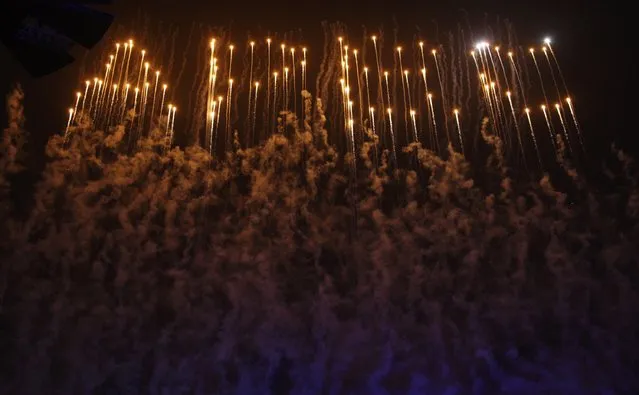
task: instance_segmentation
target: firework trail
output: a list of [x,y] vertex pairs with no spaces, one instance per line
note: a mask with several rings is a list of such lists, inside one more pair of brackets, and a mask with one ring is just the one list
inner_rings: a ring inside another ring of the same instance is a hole
[[411,96],[409,78],[409,72],[408,70],[404,70],[403,75],[407,88],[407,92],[406,94],[408,102],[408,107],[412,112],[413,106],[412,100]]
[[[277,109],[277,83],[278,73],[276,70],[273,74],[274,81],[273,82],[273,107]],[[271,122],[271,126],[276,122],[277,118],[277,111],[273,111],[273,116]]]
[[177,109],[174,105],[171,119],[170,134],[170,139],[169,143],[172,144],[173,140],[174,129],[175,123],[175,118]]
[[430,108],[432,124],[433,126],[433,130],[435,141],[436,150],[439,151],[439,140],[438,136],[436,119],[434,109],[433,107],[432,94],[430,93],[427,94],[428,102],[428,107]]
[[[156,71],[155,76],[156,74],[156,77],[154,87],[153,97],[152,101],[151,116],[152,118],[155,113],[154,108],[155,110],[157,91],[159,83],[159,79],[160,71]],[[126,99],[125,98],[124,103],[126,103]]]
[[560,120],[560,124],[562,125],[562,129],[564,133],[564,137],[566,138],[566,144],[567,144],[570,151],[572,154],[572,150],[570,141],[567,128],[562,114],[561,107],[558,102],[555,106],[556,111]]
[[585,146],[582,139],[582,134],[580,126],[577,119],[573,105],[572,99],[569,97],[567,97],[566,100],[576,129],[577,130],[581,145],[585,152]]
[[128,76],[130,63],[131,55],[133,51],[134,43],[133,45],[133,40],[129,40],[128,44],[129,50],[125,68],[124,80],[126,81],[128,80]]
[[253,139],[255,135],[256,122],[257,112],[257,107],[258,101],[257,103],[259,88],[260,84],[259,82],[255,82],[255,98],[252,117],[253,117],[251,134]]
[[103,80],[96,78],[94,80],[94,88],[92,92],[89,109],[89,114],[94,118],[94,122],[96,122],[99,115],[100,107],[101,103],[100,98],[102,94],[103,84]]
[[119,121],[119,122],[123,124],[126,113],[126,106],[129,92],[130,88],[130,84],[128,83],[125,85],[124,96],[120,112]]
[[105,77],[105,84],[110,85],[112,85],[113,79],[113,73],[115,69],[114,62],[114,55],[109,55],[109,61],[106,65],[107,71]]
[[[135,86],[134,91],[134,103],[132,111],[133,113],[133,117],[131,121],[132,125],[137,118],[138,118],[137,115],[137,111],[136,113],[138,103],[139,93],[139,88]],[[132,133],[129,133],[129,143],[131,143],[131,139]]]
[[[251,40],[250,45],[250,59],[249,82],[249,87],[248,108],[247,112],[249,119],[248,127],[251,131],[253,128],[251,124],[251,113],[252,91],[251,87],[253,86],[253,74],[254,56],[255,42]],[[247,147],[249,140],[247,137]],[[256,99],[257,101],[257,96]]]
[[166,123],[165,137],[167,142],[167,147],[169,146],[170,142],[169,140],[171,123],[171,117],[173,105],[172,104],[168,104],[168,111]]
[[110,66],[107,62],[106,67],[106,69],[104,77],[100,80],[99,85],[100,83],[100,89],[97,100],[98,106],[95,108],[99,111],[97,112],[96,113],[95,118],[99,121],[100,116],[103,109],[104,98],[106,97],[105,91],[109,89],[107,89],[106,79],[109,71]]
[[[436,48],[431,51],[435,62],[436,68],[439,82],[441,91],[440,91],[442,99],[442,103],[444,107],[445,125],[445,129],[449,143],[451,140],[450,135],[448,127],[448,113],[446,110],[448,107],[446,98],[445,94],[445,89],[441,74]],[[428,98],[431,100],[431,110],[432,108],[432,96]]]
[[432,123],[429,99],[428,98],[429,91],[428,87],[427,74],[427,70],[424,66],[421,71],[423,83],[424,83],[424,96],[426,104],[426,118],[428,122],[428,126],[430,133],[430,137],[431,145],[433,148],[438,150],[438,148],[435,148],[438,144],[435,139],[435,133],[432,129]]
[[[372,107],[370,107],[369,110],[369,114],[371,126],[372,133],[376,136],[375,121],[374,115],[375,109]],[[377,150],[377,138],[375,141],[375,146]]]
[[550,139],[550,140],[556,153],[557,149],[554,139],[554,135],[553,130],[547,111],[547,106],[545,105],[541,105],[541,107],[548,130]]
[[98,120],[100,113],[102,109],[103,97],[103,93],[106,88],[106,84],[104,84],[104,80],[99,78],[98,83],[98,90],[96,96],[95,113],[94,117]]
[[502,133],[502,137],[508,141],[509,137],[505,130],[506,128],[503,121],[502,103],[501,96],[497,91],[495,82],[491,81],[489,85],[489,94],[492,95],[491,100],[493,104],[496,115],[495,123],[496,122],[495,127]]
[[307,89],[307,80],[306,82],[307,77],[306,72],[307,58],[307,48],[305,47],[301,50],[303,50],[303,59],[301,64],[302,66],[302,90],[306,91]]
[[527,102],[524,87],[523,85],[521,76],[518,70],[518,68],[514,58],[514,54],[511,50],[510,52],[509,50],[508,55],[510,61],[511,67],[516,77],[517,81],[518,87],[521,93],[521,96],[524,102],[524,105],[527,106]]
[[[111,86],[108,82],[110,69],[111,69],[111,65],[107,63],[106,71],[104,79],[104,90],[103,101],[106,103],[110,103],[111,95],[111,90],[106,87]],[[102,115],[106,116],[106,112],[103,112]],[[108,107],[107,107],[105,111],[108,111]]]
[[286,46],[283,42],[280,46],[281,50],[282,70],[282,95],[283,111],[288,111],[288,95],[287,86],[288,80],[287,76],[288,72],[288,69],[286,65],[286,51],[285,53]]
[[506,69],[503,62],[501,55],[500,47],[498,46],[494,48],[497,55],[500,71],[501,69],[502,73],[506,86],[507,91],[511,91],[510,85],[508,77],[506,73]]
[[417,128],[416,117],[416,111],[414,110],[410,110],[410,114],[413,130],[414,136],[414,140],[415,142],[419,142],[418,132]]
[[344,76],[346,83],[346,87],[350,86],[349,66],[348,59],[348,49],[349,49],[348,45],[344,45],[343,47],[342,60],[342,64]]
[[[383,108],[383,99],[382,78],[382,74],[383,76],[379,55],[377,44],[377,38],[376,36],[372,36],[372,40],[373,42],[376,61],[377,68],[378,82],[378,100],[381,100],[382,106]],[[390,106],[390,101],[389,104]]]
[[[231,124],[232,92],[233,81],[232,74],[233,55],[234,49],[234,45],[230,43],[229,48],[228,76],[228,82],[226,98],[226,107],[225,122],[226,140],[230,137],[231,128]],[[226,142],[228,143],[228,139]]]
[[91,91],[91,95],[89,101],[89,105],[88,112],[90,115],[93,105],[93,101],[96,91],[96,89],[98,85],[98,79],[96,78],[94,78],[93,83],[93,87]]
[[[216,64],[215,49],[216,39],[212,38],[209,43],[210,52],[209,59],[209,72],[207,86],[207,90],[206,105],[205,114],[211,114],[207,118],[205,124],[205,128],[209,133],[209,142],[212,143],[212,136],[215,112],[212,109],[214,102],[214,98],[213,83]],[[211,149],[212,145],[209,145],[209,149]]]
[[65,130],[64,138],[65,142],[66,142],[68,135],[69,129],[72,121],[73,115],[74,117],[74,112],[73,108],[69,108],[68,111],[68,115],[69,113],[67,124]]
[[530,114],[530,110],[529,108],[525,108],[524,112],[525,111],[531,135],[537,156],[538,161],[540,166],[540,169],[543,169],[543,165],[541,157],[541,154],[538,145],[533,125]]
[[507,91],[506,94],[509,104],[512,116],[516,131],[519,144],[523,159],[523,162],[526,163],[525,152],[524,146],[522,140],[521,132],[519,126],[519,125],[513,104],[512,99],[512,95],[510,91]]
[[483,74],[481,70],[477,59],[476,52],[473,50],[471,50],[470,53],[475,65],[478,77],[479,76],[481,76]]
[[456,120],[456,124],[458,132],[459,139],[462,152],[463,155],[465,155],[465,151],[464,147],[462,134],[460,121],[459,116],[459,111],[458,109],[454,109],[454,115]]
[[271,72],[271,44],[272,40],[269,38],[267,38],[267,71],[266,75],[267,83],[267,104],[266,109],[267,117],[270,121],[271,106],[270,101],[271,94],[270,96],[271,88],[270,78]]
[[[119,54],[120,47],[120,43],[116,43],[115,46],[116,46],[116,50],[113,63],[114,65],[113,71],[113,75],[115,75],[116,68],[117,66],[117,62]],[[118,75],[118,79],[116,83],[119,84],[121,84],[121,72],[122,68],[120,68],[120,72]]]
[[424,69],[426,68],[426,64],[424,50],[424,42],[420,40],[419,44],[421,60],[421,65],[422,69]]
[[283,89],[284,104],[283,109],[284,113],[289,111],[289,98],[290,94],[289,89],[290,82],[289,81],[289,69],[290,68],[286,67],[284,69],[284,73],[282,81]]
[[143,133],[142,132],[144,128],[145,120],[146,109],[148,101],[148,94],[150,83],[146,82],[144,84],[144,88],[142,104],[142,110],[140,120],[139,133]]
[[77,111],[79,104],[80,99],[82,95],[82,93],[80,92],[76,92],[76,99],[73,110],[73,117],[72,122],[74,121],[77,113]]
[[211,120],[209,128],[210,128],[209,135],[209,153],[212,157],[213,155],[213,142],[214,130],[216,111],[216,106],[217,102],[214,101],[212,104],[212,110],[210,113],[210,118]]
[[142,50],[139,64],[140,64],[139,71],[136,84],[136,87],[140,87],[140,81],[142,74],[142,73],[144,66],[144,60],[146,52],[145,50]]
[[226,136],[227,140],[230,136],[231,130],[231,121],[232,101],[233,83],[233,79],[229,79],[228,84],[226,104],[226,117],[225,121],[226,129]]
[[392,116],[392,112],[391,108],[388,108],[387,110],[389,127],[390,131],[393,153],[393,159],[396,165],[397,165],[397,154],[396,150],[395,137],[393,127]]
[[532,57],[534,64],[536,70],[539,78],[540,85],[543,95],[544,100],[544,104],[548,107],[549,103],[546,92],[543,79],[542,74],[537,61],[535,54],[535,49],[530,47],[529,52]]
[[562,82],[566,96],[570,94],[562,71],[557,58],[553,49],[551,45],[551,39],[549,38],[545,38],[544,41],[547,47],[550,52],[556,66],[559,73],[560,78]]
[[562,96],[560,92],[559,91],[559,86],[556,79],[552,64],[549,56],[548,53],[547,47],[543,46],[545,47],[542,47],[542,51],[547,61],[547,62],[553,83],[554,86],[557,94],[557,98],[560,102],[560,106],[561,104]]
[[[220,122],[223,97],[220,95],[218,98],[217,102],[218,114],[215,126],[214,133],[218,134],[217,133],[218,129],[219,131],[219,124]],[[214,136],[214,141],[216,144],[217,140],[217,136],[218,135]],[[215,151],[215,147],[214,145],[214,149]]]
[[363,98],[361,86],[360,70],[359,65],[358,57],[358,53],[357,48],[353,50],[356,69],[356,80],[358,92],[359,115],[360,125],[364,125],[363,108]]
[[88,93],[89,88],[91,84],[91,82],[90,80],[86,80],[85,82],[86,88],[85,86],[85,91],[83,96],[81,109],[81,113],[84,113],[85,106],[86,100]]
[[[371,103],[370,94],[370,90],[368,72],[368,67],[364,67],[364,77],[366,96],[366,103],[368,108],[371,109],[373,108]],[[371,116],[371,124],[374,128],[374,122]]]
[[113,93],[111,96],[111,98],[108,110],[107,110],[105,122],[106,127],[108,127],[110,122],[110,118],[114,108],[115,100],[117,93],[118,89],[118,85],[114,83],[113,88]]
[[388,78],[389,74],[386,70],[384,73],[385,86],[386,86],[387,99],[389,107],[392,105],[390,89],[389,84],[389,80]]
[[482,73],[480,76],[480,84],[483,88],[484,99],[486,106],[489,111],[495,130],[499,133],[500,132],[497,115],[491,90],[490,84],[486,82],[486,73]]
[[138,135],[141,135],[144,127],[145,116],[148,94],[149,83],[147,82],[148,72],[150,65],[147,61],[144,65],[144,75],[142,88],[141,109],[141,113],[139,118],[138,131]]
[[[389,130],[391,138],[391,143],[393,151],[393,160],[397,166],[396,144],[395,133],[393,128],[392,119],[390,120],[388,124],[390,128]],[[386,88],[388,103],[389,106],[387,110],[388,116],[392,118],[391,108],[390,107],[392,104],[389,82],[388,77],[388,72],[384,71],[384,76]]]
[[161,118],[162,114],[162,108],[163,110],[166,94],[166,93],[168,86],[167,84],[163,84],[163,88],[161,102],[159,110],[159,114],[158,117]]
[[[122,81],[124,70],[129,51],[130,51],[128,42],[124,42],[124,50],[122,55],[123,59],[123,60],[120,64],[120,69],[118,75],[118,83],[121,83]],[[116,43],[116,55],[119,50],[120,46],[120,43]]]
[[293,92],[292,96],[293,100],[293,113],[297,115],[297,98],[296,77],[296,71],[295,52],[295,48],[291,48],[290,50],[292,62],[292,70]]
[[495,98],[498,115],[501,123],[501,127],[504,131],[506,140],[509,140],[510,136],[506,131],[508,129],[506,125],[506,112],[501,93],[502,89],[500,82],[497,64],[494,60],[491,49],[489,44],[485,49],[488,55],[487,59],[489,60],[490,66],[490,70],[494,76],[494,81],[491,81],[491,89]]
[[407,117],[410,111],[407,102],[406,93],[407,87],[404,78],[404,71],[402,59],[402,47],[397,47],[397,53],[399,64],[399,70],[402,89],[402,96],[403,106],[404,112],[403,110],[405,128],[408,129],[409,127],[408,119]]

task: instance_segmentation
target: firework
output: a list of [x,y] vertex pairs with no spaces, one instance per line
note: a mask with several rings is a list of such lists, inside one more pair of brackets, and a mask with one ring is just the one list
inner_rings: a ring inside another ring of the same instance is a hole
[[455,117],[458,134],[459,139],[462,152],[465,156],[465,152],[464,147],[462,134],[460,121],[459,116],[459,109],[454,109],[453,112]]
[[[527,155],[519,117],[526,117],[537,159],[541,162],[537,138],[533,125],[533,114],[527,106],[538,88],[543,98],[542,114],[553,146],[554,131],[543,74],[533,48],[528,49],[530,62],[537,74],[536,84],[524,79],[516,54],[520,48],[509,48],[503,51],[501,46],[493,46],[487,41],[481,41],[472,48],[462,48],[474,65],[473,73],[448,63],[444,45],[428,48],[422,39],[415,44],[414,60],[399,45],[391,51],[397,62],[403,98],[396,97],[390,80],[397,75],[391,70],[382,70],[383,59],[387,54],[376,34],[363,43],[373,50],[377,72],[377,88],[370,80],[370,69],[365,63],[364,52],[351,47],[344,37],[336,37],[336,48],[341,110],[327,115],[332,120],[339,120],[343,127],[333,128],[328,135],[329,141],[336,143],[346,140],[349,153],[355,158],[361,144],[367,139],[380,137],[381,145],[374,144],[375,156],[378,149],[391,149],[394,163],[398,163],[397,141],[419,142],[429,140],[433,149],[441,154],[439,134],[440,128],[446,132],[446,141],[459,140],[459,149],[463,155],[468,155],[460,114],[464,113],[469,124],[477,117],[488,116],[492,129],[510,149],[511,141],[518,140],[513,147],[520,151],[525,163]],[[263,140],[259,137],[284,129],[285,123],[296,119],[301,92],[308,91],[309,65],[308,48],[304,46],[299,59],[295,47],[280,43],[281,71],[272,70],[272,39],[267,36],[265,49],[262,53],[254,40],[247,42],[243,70],[234,73],[236,45],[214,38],[206,42],[205,79],[202,123],[210,153],[215,154],[217,137],[227,142],[224,149],[231,149],[231,136],[237,115],[244,116],[246,130],[241,133],[241,143],[248,148]],[[129,83],[128,78],[134,45],[131,39],[122,44],[116,43],[114,54],[110,54],[103,77],[85,80],[84,92],[77,93],[69,128],[77,119],[77,113],[89,108],[87,114],[93,116],[95,128],[109,128],[113,123],[123,122],[130,106],[134,117],[129,127],[135,127],[134,139],[147,134],[157,125],[162,125],[171,143],[175,132],[176,105],[164,112],[168,84],[163,84],[160,92],[159,70],[155,71],[155,81],[149,81],[148,75],[151,68],[146,50],[141,50],[134,66],[137,72],[132,103],[128,103]],[[555,113],[569,148],[571,127],[575,130],[582,144],[580,128],[571,97],[567,97],[555,105]],[[557,75],[561,75],[563,90],[567,91],[555,54],[549,43],[545,42],[542,48],[557,94],[561,93]],[[460,102],[460,82],[476,72],[479,95],[467,97],[466,104],[451,109],[449,101]],[[264,123],[257,120],[260,85],[255,79],[264,73],[270,76],[265,83]],[[411,71],[404,66],[408,62],[421,66],[421,83],[411,86]],[[228,49],[228,60],[218,64],[216,50],[225,45]],[[227,76],[224,97],[218,95],[218,74]],[[427,69],[434,66],[436,83],[429,85]],[[385,109],[385,117],[375,117],[375,101]],[[567,104],[573,124],[567,124],[562,104]],[[521,100],[525,107],[521,115],[516,111]],[[457,131],[457,139],[449,133],[449,125]],[[468,107],[474,103],[478,105],[479,113]],[[199,130],[183,132],[193,133],[197,141]],[[238,99],[245,100],[238,108],[235,103]],[[282,125],[276,122],[282,112]],[[427,48],[432,56],[427,59],[425,55]],[[405,121],[396,122],[400,113]],[[376,122],[381,122],[383,129],[378,130]],[[192,117],[187,110],[184,117]],[[159,100],[159,111],[154,110]],[[365,133],[368,127],[373,134]],[[450,125],[449,115],[454,117]],[[298,81],[298,66],[301,73]]]

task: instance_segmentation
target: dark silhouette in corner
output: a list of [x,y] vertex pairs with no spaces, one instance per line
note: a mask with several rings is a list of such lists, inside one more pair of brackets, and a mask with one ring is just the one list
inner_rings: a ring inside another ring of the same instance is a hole
[[5,0],[0,5],[0,40],[33,77],[40,77],[54,72],[71,63],[75,60],[69,52],[74,45],[78,44],[88,49],[94,47],[102,38],[112,24],[113,16],[90,7],[94,5],[106,5],[111,4],[113,0]]

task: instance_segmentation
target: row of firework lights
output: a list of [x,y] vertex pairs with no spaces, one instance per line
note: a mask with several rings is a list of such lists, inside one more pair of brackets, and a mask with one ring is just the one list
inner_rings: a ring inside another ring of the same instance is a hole
[[[86,112],[107,125],[124,121],[131,85],[129,81],[130,63],[134,45],[133,39],[122,44],[116,43],[115,54],[110,54],[103,79],[98,77],[85,81],[84,93],[77,91],[75,105],[68,110],[69,115],[65,135],[78,114]],[[266,101],[267,115],[270,111],[272,98],[274,107],[277,100],[278,78],[281,78],[282,102],[281,111],[297,111],[297,85],[296,69],[298,64],[301,72],[301,91],[307,90],[307,65],[308,48],[302,47],[302,58],[296,61],[296,47],[288,47],[292,69],[287,66],[286,42],[280,45],[282,78],[277,70],[271,69],[272,39],[266,38],[268,75],[272,76],[267,83]],[[168,116],[163,124],[170,144],[173,134],[177,107],[171,103],[166,106],[167,112],[163,114],[168,83],[161,83],[161,98],[158,97],[160,70],[155,70],[155,80],[153,84],[148,79],[151,66],[145,59],[146,51],[141,49],[137,77],[133,93],[133,112],[142,120],[137,127],[142,128],[145,115],[154,118],[157,99],[160,103],[157,115],[161,121],[163,115]],[[492,46],[487,42],[479,42],[470,53],[475,65],[483,91],[487,107],[497,120],[498,104],[497,90],[500,86],[499,68],[503,73],[504,81],[507,86],[506,95],[514,118],[515,112],[511,97],[513,93],[509,84],[499,46]],[[355,122],[350,84],[351,54],[357,70],[357,89],[361,89],[360,76],[364,76],[370,124],[375,134],[375,109],[370,99],[369,82],[369,68],[365,64],[360,71],[357,49],[349,50],[342,37],[338,37],[342,75],[340,82],[343,98],[344,122],[353,142],[353,126]],[[213,38],[210,42],[209,77],[207,100],[206,123],[211,147],[219,125],[224,98],[215,91],[218,78],[217,41]],[[577,131],[581,135],[572,102],[549,38],[546,38],[541,49],[552,69],[551,58],[553,59],[563,84],[565,96],[554,105],[567,135],[567,130],[562,116],[563,106],[560,101],[567,103]],[[256,41],[249,41],[250,57],[249,88],[248,111],[249,126],[254,130],[260,81],[254,80],[254,56]],[[230,116],[232,108],[233,80],[232,75],[234,44],[229,44],[228,73],[226,99],[226,133],[230,132]],[[437,128],[433,106],[433,94],[428,88],[426,64],[424,50],[424,42],[419,41],[422,67],[421,74],[426,90],[427,105],[434,128]],[[388,71],[382,71],[376,36],[371,36],[376,58],[379,86],[383,90],[381,80],[386,80],[387,112],[390,116],[392,111],[388,81]],[[525,106],[523,110],[534,138],[534,130],[530,116],[531,110],[523,93],[523,84],[514,60],[515,54],[510,50],[507,55],[516,76]],[[410,91],[403,91],[409,103],[405,102],[406,112],[410,115],[415,140],[419,140]],[[409,70],[404,68],[402,62],[402,46],[397,46],[396,51],[400,67],[402,87],[407,86]],[[463,152],[460,119],[460,108],[451,106],[461,146]],[[544,103],[540,106],[551,134],[552,130],[547,110],[549,105],[544,89]],[[443,97],[444,89],[439,68],[437,48],[430,51],[435,62]],[[529,50],[541,78],[534,47]],[[151,84],[153,88],[151,112],[147,113]],[[117,94],[119,86],[125,86],[119,98]],[[294,99],[291,109],[289,98],[292,90]],[[553,79],[559,95],[559,87],[553,73]],[[392,120],[389,116],[390,129],[392,135]],[[493,60],[493,51],[499,61]],[[381,92],[383,105],[385,95]],[[274,95],[271,99],[271,85]],[[119,57],[122,46],[124,52]]]

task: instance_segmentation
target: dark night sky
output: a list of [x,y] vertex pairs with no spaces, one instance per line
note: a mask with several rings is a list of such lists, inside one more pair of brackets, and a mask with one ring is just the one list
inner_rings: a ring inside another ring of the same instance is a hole
[[[462,21],[464,9],[473,22],[481,23],[485,13],[512,20],[521,41],[533,43],[547,35],[554,37],[556,49],[570,88],[580,104],[580,116],[588,138],[608,138],[613,134],[622,138],[625,145],[631,145],[633,130],[621,132],[629,123],[622,117],[623,109],[631,110],[635,102],[624,98],[637,84],[629,61],[636,45],[629,43],[630,17],[628,11],[601,0],[585,2],[573,0],[563,2],[546,0],[520,2],[496,1],[461,1],[443,2],[398,0],[310,2],[306,1],[252,2],[231,1],[223,2],[184,0],[132,1],[117,0],[108,10],[116,15],[116,24],[130,25],[141,12],[152,19],[189,26],[191,21],[204,22],[212,25],[227,26],[232,22],[233,32],[237,37],[245,36],[245,31],[258,28],[278,32],[302,29],[305,38],[321,37],[320,21],[324,20],[345,22],[359,35],[361,25],[371,29],[383,25],[392,31],[394,17],[403,33],[410,35],[416,32],[415,25],[432,30],[432,20],[437,20],[442,31]],[[21,81],[27,93],[26,112],[30,130],[43,141],[65,123],[66,111],[78,81],[79,62],[53,75],[33,81],[9,58],[3,47],[0,51],[1,67],[0,89],[5,93],[14,81]]]

